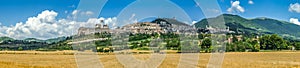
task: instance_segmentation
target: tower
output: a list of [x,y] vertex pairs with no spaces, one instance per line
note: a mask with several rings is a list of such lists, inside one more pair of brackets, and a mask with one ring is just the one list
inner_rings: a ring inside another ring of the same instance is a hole
[[101,26],[99,27],[103,28],[104,24],[104,20],[100,20]]

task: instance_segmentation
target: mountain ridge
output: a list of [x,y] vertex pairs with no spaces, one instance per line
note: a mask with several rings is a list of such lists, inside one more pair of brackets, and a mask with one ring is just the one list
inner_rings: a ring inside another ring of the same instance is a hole
[[[194,24],[197,28],[206,28],[206,26],[211,26],[210,23],[206,22],[209,20],[214,23],[221,23],[225,21],[225,26],[229,27],[231,31],[240,32],[248,34],[252,34],[252,33],[260,35],[263,34],[271,34],[288,35],[298,37],[300,37],[300,26],[289,22],[278,20],[270,18],[264,17],[265,18],[261,18],[247,19],[242,17],[238,15],[226,14],[222,14],[216,17],[211,18],[207,18],[203,19],[198,22]],[[225,20],[223,21],[218,21],[219,18],[223,18]]]

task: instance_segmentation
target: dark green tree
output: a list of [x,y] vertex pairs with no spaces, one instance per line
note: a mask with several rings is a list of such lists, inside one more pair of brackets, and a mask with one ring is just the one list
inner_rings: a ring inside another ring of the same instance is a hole
[[210,47],[211,49],[212,44],[212,40],[208,38],[207,38],[203,39],[203,40],[200,46],[202,47],[200,48],[205,50],[205,52],[209,52]]
[[287,48],[287,44],[285,40],[281,37],[275,34],[271,35],[267,35],[263,36],[259,39],[260,41],[261,48],[265,49],[266,50],[279,50],[286,49]]

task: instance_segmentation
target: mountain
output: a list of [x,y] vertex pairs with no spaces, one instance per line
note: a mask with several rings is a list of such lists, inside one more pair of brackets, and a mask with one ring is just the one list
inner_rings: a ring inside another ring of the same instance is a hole
[[252,19],[251,21],[263,27],[265,27],[265,29],[267,29],[272,32],[277,34],[281,34],[295,36],[300,37],[300,26],[298,25],[283,21],[275,20],[276,19],[264,18],[259,18],[255,19]]
[[[237,15],[227,14],[223,14],[214,18],[210,18],[204,19],[200,21],[195,24],[194,25],[198,28],[206,28],[206,26],[214,26],[217,24],[222,25],[223,21],[223,17],[225,22],[223,25],[225,24],[226,27],[229,27],[229,30],[237,33],[252,34],[278,34],[282,36],[286,36],[293,37],[293,38],[300,37],[300,26],[298,25],[283,21],[281,21],[269,18],[263,18],[247,19]],[[208,23],[208,21],[212,22],[213,23]]]
[[71,39],[71,37],[57,37],[59,38],[54,38],[45,40],[45,42],[49,44],[53,43],[57,43],[63,41]]
[[8,37],[0,37],[0,50],[2,49],[17,50],[19,50],[17,49],[21,47],[25,50],[33,50],[43,48],[50,49],[48,48],[58,47],[56,48],[63,47],[69,47],[67,46],[55,46],[58,45],[63,44],[65,41],[73,39],[70,37],[61,37],[55,38],[44,40],[42,40],[34,38],[28,38],[21,40],[16,40],[12,38]]
[[15,41],[19,42],[20,41],[28,43],[33,43],[31,42],[40,43],[45,43],[49,44],[56,43],[70,39],[72,38],[70,37],[59,37],[45,40],[42,40],[34,38],[28,38],[21,40],[16,40],[12,38],[8,37],[0,37],[0,43],[11,42],[15,42]]
[[152,23],[155,23],[160,24],[160,22],[165,22],[171,24],[179,25],[184,26],[190,26],[188,24],[184,23],[172,18],[158,18],[152,21]]
[[26,41],[33,42],[31,41],[40,42],[44,42],[44,40],[42,40],[34,38],[27,38],[22,41]]
[[4,41],[8,41],[9,40],[13,41],[15,39],[8,37],[0,37],[0,43]]

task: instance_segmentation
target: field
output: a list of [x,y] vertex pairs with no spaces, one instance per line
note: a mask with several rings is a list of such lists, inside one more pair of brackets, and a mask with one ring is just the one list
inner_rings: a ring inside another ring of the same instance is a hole
[[[300,52],[233,52],[231,53],[226,53],[224,59],[224,61],[222,65],[223,68],[273,68],[300,68]],[[0,54],[0,67],[3,68],[75,68],[77,67],[76,62],[74,55],[70,55],[66,54],[67,55],[60,54],[62,55],[56,55],[51,53],[47,54],[27,54],[23,53],[13,54],[2,54],[4,53]],[[121,68],[126,67],[120,63],[117,59],[115,55],[98,55],[100,59],[100,61],[103,65],[106,68]],[[161,68],[172,68],[177,67],[179,62],[180,54],[167,54],[164,60],[158,67]],[[209,53],[200,53],[198,62],[197,67],[202,68],[203,68],[207,67],[211,54]],[[146,60],[150,58],[150,54],[135,54],[134,57],[141,60]]]

